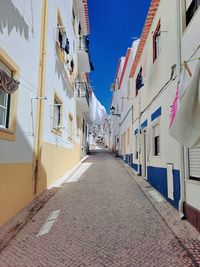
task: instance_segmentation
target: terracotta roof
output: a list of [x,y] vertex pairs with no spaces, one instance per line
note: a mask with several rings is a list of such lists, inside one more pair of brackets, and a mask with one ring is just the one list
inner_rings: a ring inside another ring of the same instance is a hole
[[120,79],[119,86],[119,90],[121,87],[121,86],[125,72],[127,65],[130,55],[132,49],[130,48],[128,48],[127,51],[124,64],[122,72]]
[[115,78],[116,80],[118,75],[120,65],[121,63],[121,59],[120,57],[118,64],[116,73]]
[[87,83],[90,83],[89,76],[88,72],[87,74],[86,72],[86,79]]
[[158,5],[159,7],[160,0],[152,0],[151,3],[147,16],[143,29],[142,33],[138,47],[136,54],[131,70],[130,75],[129,77],[133,77],[134,75],[139,61],[145,45],[148,35],[150,31],[153,20],[157,11]]
[[115,88],[118,74],[119,73],[119,69],[121,64],[121,59],[120,57],[118,64],[115,76],[115,81],[114,79],[113,87]]
[[87,31],[88,35],[90,33],[90,29],[89,20],[88,9],[87,0],[82,0],[83,2],[85,17],[86,23]]

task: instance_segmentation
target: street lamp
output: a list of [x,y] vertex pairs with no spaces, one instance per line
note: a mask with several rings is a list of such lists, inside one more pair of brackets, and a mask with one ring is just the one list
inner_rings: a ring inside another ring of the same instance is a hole
[[114,113],[115,111],[115,107],[113,105],[110,109],[111,114],[119,117],[122,116],[120,114],[116,114]]

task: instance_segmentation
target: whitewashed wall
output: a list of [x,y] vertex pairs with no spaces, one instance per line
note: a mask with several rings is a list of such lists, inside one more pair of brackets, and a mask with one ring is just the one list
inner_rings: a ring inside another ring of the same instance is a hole
[[[186,28],[182,28],[182,62],[186,60],[186,61],[190,59],[200,58],[200,48],[197,50],[200,44],[199,26],[200,24],[200,8],[199,8],[194,15],[192,19]],[[185,189],[186,195],[186,202],[190,205],[199,210],[200,210],[200,182],[189,179],[188,166],[189,166],[187,156],[186,157],[185,156],[186,170],[186,179],[185,183],[186,191]],[[192,72],[194,72],[196,66],[199,60],[195,60],[187,63]],[[181,18],[183,21],[183,25],[184,23],[184,7],[185,6],[181,5],[182,16]],[[192,54],[194,56],[191,58]],[[187,150],[186,152],[186,156],[187,154]]]
[[[57,1],[50,1],[49,4],[48,27],[48,32],[47,41],[48,47],[47,51],[46,72],[46,77],[45,96],[47,97],[47,101],[45,101],[45,111],[44,132],[43,141],[54,145],[61,146],[68,148],[73,148],[73,142],[68,141],[68,123],[69,113],[73,116],[74,130],[74,135],[75,133],[76,113],[76,109],[74,97],[74,91],[70,89],[67,85],[64,80],[63,73],[64,72],[63,65],[60,60],[57,53],[56,49],[55,38],[55,33],[57,22],[57,10],[59,10],[62,20],[64,26],[70,43],[70,53],[73,58],[75,66],[76,64],[76,59],[75,55],[76,49],[76,39],[73,28],[72,23],[72,0],[66,1],[59,0]],[[52,109],[54,93],[55,92],[59,95],[61,99],[63,104],[62,117],[62,137],[52,132]]]
[[[33,135],[35,125],[35,110],[36,100],[33,100],[33,118],[31,115],[31,98],[35,98],[37,96],[38,84],[38,72],[39,58],[41,22],[42,1],[38,0],[31,1],[23,0],[8,1],[2,0],[0,4],[0,45],[20,68],[20,74],[19,79],[20,83],[18,91],[17,119],[16,140],[15,142],[0,140],[0,151],[4,151],[4,153],[0,153],[0,163],[11,163],[30,162],[32,161],[34,140]],[[32,118],[33,120],[33,126],[32,123]]]

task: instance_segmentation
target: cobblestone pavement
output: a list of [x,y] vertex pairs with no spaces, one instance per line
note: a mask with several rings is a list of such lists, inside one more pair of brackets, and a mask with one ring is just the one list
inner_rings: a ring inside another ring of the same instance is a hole
[[[99,150],[89,157],[78,172],[70,178],[32,219],[18,234],[0,254],[0,267],[31,266],[37,267],[48,266],[56,266],[60,267],[64,266],[77,267],[89,266],[96,267],[106,266],[113,267],[122,266],[135,267],[147,267],[151,266],[160,267],[164,266],[168,267],[199,266],[197,261],[192,257],[170,229],[138,185],[130,176],[124,167],[114,158],[108,152]],[[47,219],[46,228],[43,225]]]

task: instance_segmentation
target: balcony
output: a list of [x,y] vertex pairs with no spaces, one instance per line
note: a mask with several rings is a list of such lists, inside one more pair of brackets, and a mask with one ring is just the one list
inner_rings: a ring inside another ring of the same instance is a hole
[[76,81],[75,84],[75,97],[77,108],[79,112],[84,112],[88,111],[89,107],[89,97],[88,84],[86,82],[82,82]]
[[88,37],[84,36],[78,38],[78,46],[77,53],[78,65],[78,69],[79,73],[88,73],[92,70],[94,70],[93,66],[90,59],[89,46],[89,42]]

